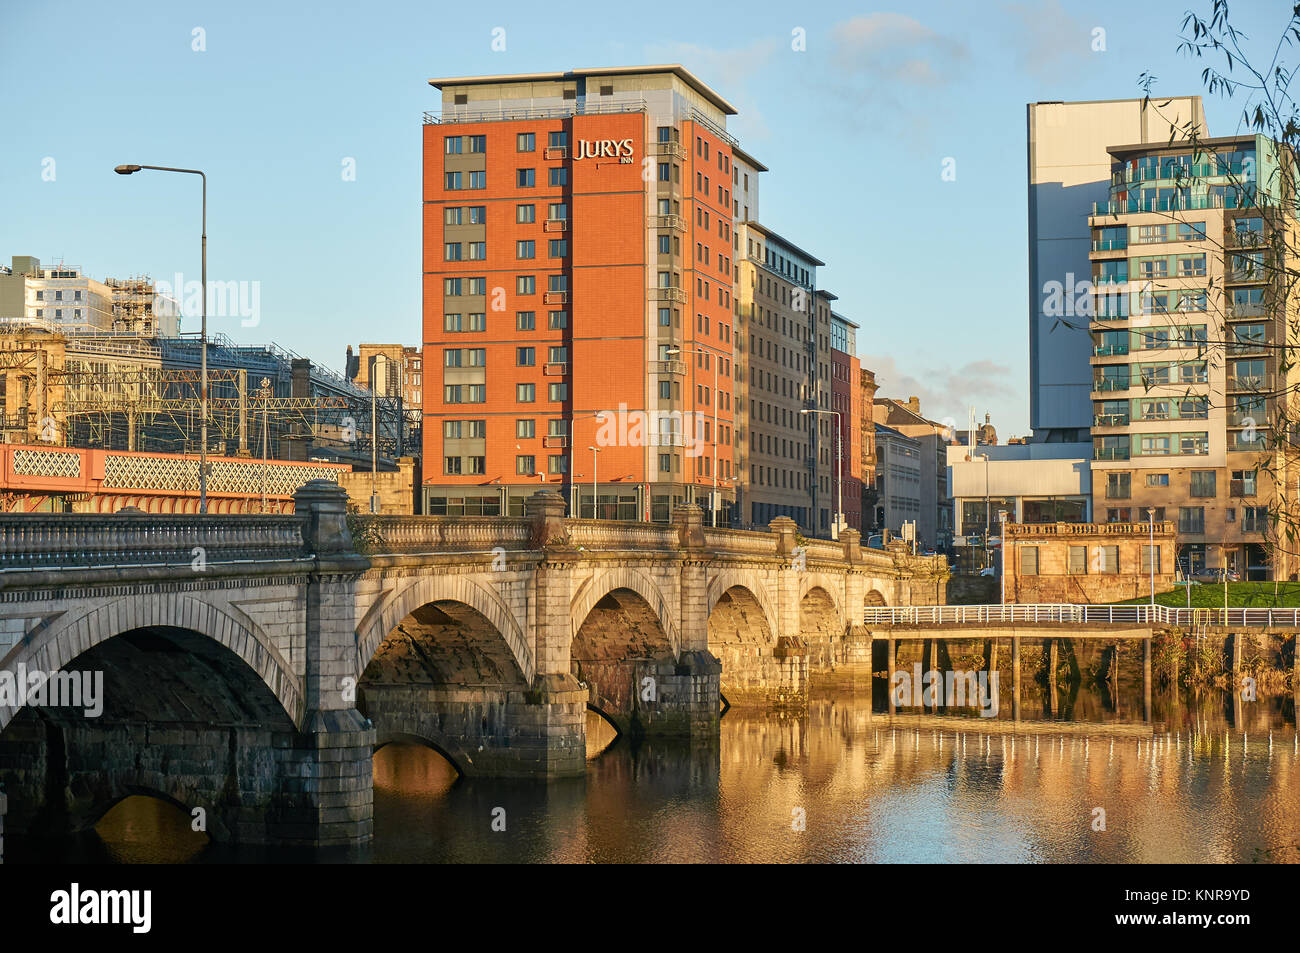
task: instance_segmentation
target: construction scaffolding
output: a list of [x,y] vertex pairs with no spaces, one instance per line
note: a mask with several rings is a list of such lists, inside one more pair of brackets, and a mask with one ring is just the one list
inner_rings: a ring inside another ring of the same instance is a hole
[[[101,449],[179,453],[198,453],[201,417],[200,341],[186,338],[159,339],[135,335],[65,335],[29,328],[0,334],[0,423],[5,441]],[[385,463],[417,449],[418,440],[396,397],[376,397],[326,369],[281,348],[238,346],[221,336],[208,342],[208,453],[288,460],[326,459],[368,464],[374,444]]]

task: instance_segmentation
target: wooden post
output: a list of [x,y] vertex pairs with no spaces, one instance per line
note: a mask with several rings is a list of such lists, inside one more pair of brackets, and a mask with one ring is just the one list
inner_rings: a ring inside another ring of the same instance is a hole
[[1148,637],[1143,640],[1143,680],[1144,702],[1144,720],[1150,721],[1152,717],[1152,639]]
[[1018,635],[1012,637],[1013,659],[1013,718],[1018,721],[1021,717],[1021,652],[1020,639]]
[[1046,648],[1047,652],[1048,702],[1050,709],[1050,714],[1055,715],[1059,714],[1059,702],[1057,680],[1056,676],[1058,664],[1058,639],[1051,638],[1047,640]]
[[892,635],[887,640],[887,690],[888,710],[891,715],[896,713],[896,705],[894,691],[894,679],[896,667],[896,642]]

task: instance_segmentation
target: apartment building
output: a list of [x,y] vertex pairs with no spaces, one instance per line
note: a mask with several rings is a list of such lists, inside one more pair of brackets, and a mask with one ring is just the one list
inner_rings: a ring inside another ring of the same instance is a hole
[[870,412],[874,421],[917,441],[920,457],[920,509],[917,528],[918,543],[937,548],[948,546],[952,541],[952,503],[948,482],[948,454],[949,430],[944,424],[927,419],[921,413],[919,398],[913,396],[904,401],[888,398],[875,398]]
[[112,333],[173,338],[179,335],[180,305],[173,297],[158,293],[152,280],[147,276],[99,281],[84,274],[80,267],[61,264],[46,268],[34,256],[13,256],[9,267],[0,266],[0,322],[36,325],[56,333],[77,334],[101,334]]
[[862,479],[861,423],[864,412],[860,382],[861,362],[857,357],[856,340],[857,324],[832,310],[831,315],[831,342],[829,355],[831,368],[831,409],[834,413],[833,422],[838,429],[837,464],[837,509],[842,504],[844,526],[863,532],[861,497],[863,484]]
[[922,447],[920,441],[883,424],[875,423],[877,461],[876,465],[877,509],[875,522],[877,529],[887,529],[898,535],[903,532],[903,523],[919,523],[922,509]]
[[877,504],[876,473],[876,447],[875,424],[872,410],[878,387],[873,370],[863,368],[859,373],[859,396],[861,411],[858,427],[860,438],[859,457],[862,486],[860,500],[863,534],[878,528],[875,521]]
[[[1194,149],[1186,143],[1111,145],[1111,195],[1095,205],[1089,218],[1095,304],[1092,320],[1093,504],[1098,520],[1121,522],[1168,519],[1176,524],[1181,565],[1188,572],[1224,567],[1251,579],[1269,577],[1270,508],[1279,506],[1279,475],[1287,472],[1292,462],[1272,437],[1279,404],[1298,380],[1284,357],[1296,343],[1276,265],[1277,249],[1294,247],[1294,196],[1282,195],[1278,166],[1285,160],[1272,141],[1259,135],[1202,139]],[[1287,233],[1285,242],[1273,243],[1278,229]]]
[[735,181],[744,174],[757,195],[758,163],[736,164],[725,123],[735,108],[679,65],[430,80],[443,96],[440,116],[426,115],[424,130],[424,489],[426,513],[520,514],[526,497],[545,485],[564,493],[573,513],[604,518],[667,520],[675,503],[696,500],[719,524],[732,521],[735,489]]

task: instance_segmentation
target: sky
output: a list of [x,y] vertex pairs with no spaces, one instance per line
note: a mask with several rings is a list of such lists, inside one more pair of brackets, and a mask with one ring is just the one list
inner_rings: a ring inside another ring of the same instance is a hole
[[[730,5],[660,0],[654,4],[439,3],[97,2],[0,3],[0,83],[8,109],[0,144],[0,262],[18,254],[78,266],[94,278],[147,274],[173,283],[200,277],[198,177],[157,173],[115,176],[121,162],[199,168],[208,173],[208,280],[235,283],[257,310],[210,318],[208,328],[240,343],[274,343],[340,371],[348,343],[420,341],[421,113],[439,108],[428,78],[680,62],[739,108],[727,127],[770,170],[760,183],[763,222],[827,262],[817,284],[838,294],[837,310],[861,326],[856,343],[864,365],[876,370],[881,396],[920,397],[923,414],[964,424],[969,406],[990,414],[1001,438],[1028,433],[1028,330],[1025,105],[1033,101],[1138,98],[1143,71],[1156,75],[1155,95],[1203,94],[1200,62],[1176,51],[1186,9],[1208,16],[1209,0],[1126,2],[914,2],[878,7],[833,3]],[[1291,10],[1284,0],[1236,0],[1232,21],[1269,54]],[[1239,102],[1206,97],[1210,133],[1225,136],[1239,129]]]

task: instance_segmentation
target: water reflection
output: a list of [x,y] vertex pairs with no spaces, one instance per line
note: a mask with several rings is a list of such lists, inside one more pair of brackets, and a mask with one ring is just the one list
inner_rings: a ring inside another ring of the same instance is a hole
[[[1047,708],[1026,701],[1026,724],[917,713],[886,714],[879,690],[874,711],[868,693],[814,695],[806,711],[796,715],[734,708],[724,717],[719,747],[691,750],[682,744],[630,746],[622,739],[588,762],[587,777],[548,784],[463,779],[433,750],[417,745],[388,745],[375,755],[375,841],[368,849],[312,855],[209,846],[186,856],[197,861],[310,859],[392,862],[1122,862],[1300,862],[1300,749],[1291,697],[1241,705],[1221,691],[1155,699],[1153,723],[1122,716],[1087,686],[1076,694],[1074,712],[1095,715],[1096,723],[1049,722]],[[128,848],[142,831],[140,811],[151,812],[155,825],[170,807],[146,799],[129,799],[95,837],[102,848],[77,850],[78,859],[118,862],[170,860],[155,848]],[[188,818],[176,811],[160,840],[170,843],[189,833]],[[1105,830],[1094,829],[1098,807],[1105,810]]]

